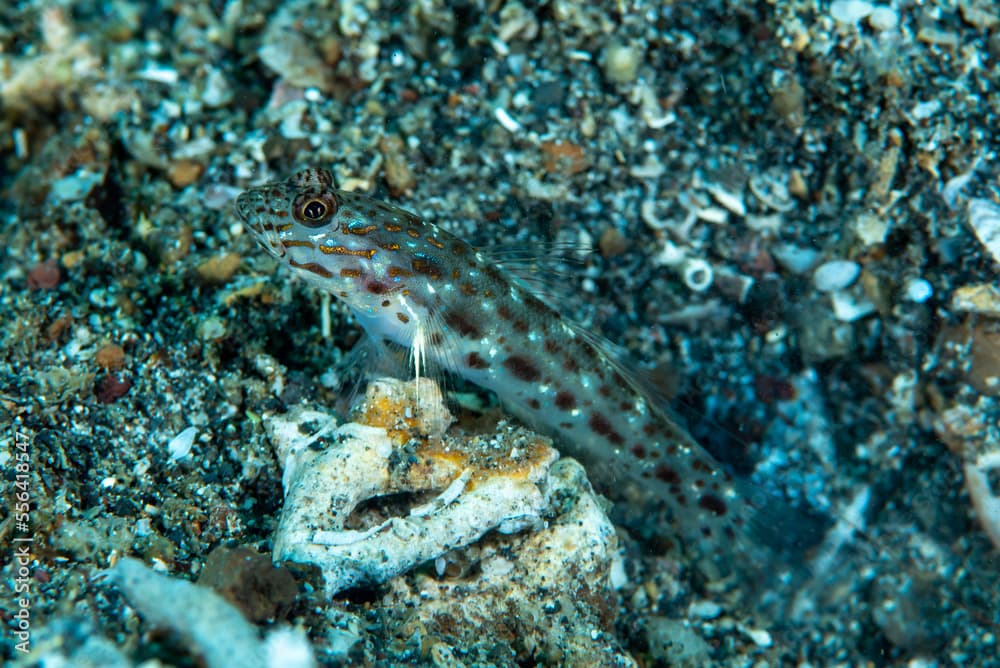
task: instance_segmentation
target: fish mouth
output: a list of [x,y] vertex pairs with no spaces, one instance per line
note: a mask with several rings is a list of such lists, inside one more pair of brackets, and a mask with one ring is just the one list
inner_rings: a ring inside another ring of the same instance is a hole
[[238,217],[250,231],[259,244],[270,254],[276,258],[282,258],[285,254],[286,250],[273,223],[274,216],[272,207],[268,206],[266,199],[261,193],[254,191],[247,191],[238,196],[235,205],[236,213]]

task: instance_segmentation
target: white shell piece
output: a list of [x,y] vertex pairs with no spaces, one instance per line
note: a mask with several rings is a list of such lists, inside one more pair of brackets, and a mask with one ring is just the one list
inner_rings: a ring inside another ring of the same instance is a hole
[[972,199],[968,206],[968,221],[976,236],[982,245],[990,254],[995,262],[1000,262],[1000,206],[990,200],[984,199]]
[[198,429],[192,426],[185,429],[178,434],[168,443],[167,447],[170,454],[170,461],[176,461],[187,456],[192,450],[194,441],[198,433]]
[[853,322],[875,312],[877,307],[868,299],[863,297],[859,298],[846,291],[837,291],[830,294],[833,307],[834,317],[843,322]]
[[516,133],[522,131],[522,125],[516,120],[504,109],[497,107],[494,112],[495,117],[500,124],[507,130],[512,133]]
[[841,260],[833,260],[820,265],[814,273],[814,283],[819,291],[832,292],[842,290],[850,286],[859,276],[861,269],[860,265],[856,262]]
[[712,267],[706,260],[699,258],[690,258],[683,263],[681,273],[685,285],[693,291],[700,292],[707,290],[712,285],[714,278],[714,272]]

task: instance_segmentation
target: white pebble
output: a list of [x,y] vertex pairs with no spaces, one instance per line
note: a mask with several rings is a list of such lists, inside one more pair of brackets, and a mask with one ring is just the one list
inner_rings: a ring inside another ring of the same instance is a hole
[[722,608],[719,604],[712,601],[698,601],[690,604],[688,611],[688,615],[704,619],[716,619],[722,612]]
[[917,303],[923,303],[929,299],[933,294],[933,287],[927,280],[920,278],[914,278],[907,282],[905,289],[905,298],[910,301]]
[[836,291],[830,294],[833,307],[834,317],[841,322],[853,322],[873,313],[876,311],[876,306],[871,301],[864,297],[856,298],[850,292],[844,291]]
[[836,0],[830,4],[830,15],[836,22],[844,24],[855,24],[870,15],[874,10],[874,6],[869,3],[862,0]]
[[191,452],[195,438],[198,432],[197,428],[192,426],[183,430],[168,443],[168,449],[171,461],[176,461],[186,456]]
[[813,275],[814,283],[819,290],[825,292],[832,292],[845,289],[855,281],[860,273],[861,268],[856,262],[841,260],[827,261],[818,267]]
[[898,25],[899,18],[895,10],[889,7],[881,6],[875,8],[868,17],[868,23],[871,28],[879,32],[883,32],[895,29]]
[[744,631],[756,645],[760,647],[766,648],[771,646],[773,642],[771,635],[767,630],[761,629],[752,629],[748,628]]
[[930,118],[939,112],[944,107],[940,100],[936,99],[924,102],[919,102],[913,106],[910,112],[913,118],[918,121]]
[[801,274],[805,273],[811,269],[815,264],[818,257],[818,252],[814,249],[806,247],[800,247],[788,243],[775,245],[770,251],[773,256],[781,266],[792,273]]
[[630,45],[617,42],[613,42],[606,48],[605,53],[604,74],[610,82],[621,84],[626,84],[635,80],[643,55],[641,51]]

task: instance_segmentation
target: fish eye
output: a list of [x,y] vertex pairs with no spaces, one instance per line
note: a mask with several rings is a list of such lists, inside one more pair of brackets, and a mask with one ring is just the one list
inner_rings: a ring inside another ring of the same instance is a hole
[[313,220],[318,220],[323,218],[327,212],[327,208],[325,204],[319,200],[312,200],[305,205],[302,210],[304,217]]
[[318,195],[311,194],[307,196],[301,196],[296,199],[293,205],[293,215],[297,221],[309,227],[318,227],[327,223],[337,210],[338,203],[335,197],[329,193],[323,193]]

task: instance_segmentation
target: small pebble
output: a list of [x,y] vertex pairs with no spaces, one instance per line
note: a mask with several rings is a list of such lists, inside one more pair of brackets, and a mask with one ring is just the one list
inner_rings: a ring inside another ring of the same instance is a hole
[[874,6],[869,3],[862,0],[834,0],[830,6],[830,16],[837,22],[843,24],[855,24],[867,17],[875,10]]
[[771,250],[771,254],[783,268],[793,273],[799,274],[803,274],[810,270],[815,264],[819,254],[815,249],[804,247],[796,246],[792,244],[787,243],[774,246]]
[[216,284],[223,284],[230,280],[241,262],[240,254],[232,253],[227,254],[210,258],[199,265],[196,269],[199,276],[206,282]]
[[1000,317],[1000,288],[988,283],[960,287],[952,294],[951,308],[957,311],[978,313],[993,317]]
[[719,604],[712,601],[698,601],[690,604],[688,611],[689,615],[703,619],[715,619],[721,614],[722,608]]
[[125,357],[125,352],[121,346],[114,344],[107,344],[97,351],[94,358],[96,364],[106,370],[116,370],[124,367]]
[[204,165],[193,160],[187,159],[183,159],[172,162],[169,166],[167,175],[168,179],[173,186],[177,188],[182,188],[192,184],[200,178],[205,169]]
[[603,231],[599,240],[599,246],[602,256],[606,258],[622,255],[626,251],[628,246],[626,238],[622,234],[617,228],[609,226]]
[[542,142],[540,147],[543,154],[543,166],[548,173],[558,172],[568,175],[574,175],[589,168],[590,162],[581,146],[569,142],[559,141]]
[[933,287],[929,282],[921,278],[914,278],[907,282],[905,289],[905,298],[910,301],[917,303],[925,303],[933,294]]
[[290,606],[298,593],[295,579],[286,568],[273,566],[269,555],[261,554],[246,546],[227,547],[219,546],[209,554],[198,580],[199,585],[211,587],[237,608],[251,621],[260,622],[275,618]]
[[128,392],[132,385],[131,381],[127,379],[122,379],[113,374],[109,374],[99,379],[95,387],[95,395],[101,403],[111,403],[123,396]]
[[841,260],[827,261],[817,268],[813,277],[817,289],[823,292],[832,292],[845,289],[855,281],[860,273],[861,267],[856,262]]
[[33,290],[46,290],[55,288],[59,283],[61,279],[61,272],[59,266],[58,261],[54,259],[50,259],[35,266],[29,271],[27,278],[28,287]]
[[760,647],[769,647],[774,643],[769,632],[763,629],[751,629],[749,628],[744,631],[756,645]]
[[617,84],[624,84],[633,82],[636,78],[642,54],[638,49],[620,42],[613,42],[607,46],[604,55],[604,73],[608,80]]
[[199,337],[203,340],[208,341],[220,339],[225,336],[227,332],[226,323],[222,318],[215,316],[210,316],[202,320],[198,327],[198,331]]
[[869,315],[875,312],[876,308],[875,304],[865,297],[858,298],[846,291],[836,291],[831,293],[831,299],[833,307],[834,317],[841,322],[853,322]]
[[879,32],[883,32],[895,29],[898,25],[899,18],[895,10],[889,7],[881,6],[875,8],[868,17],[868,23],[871,28]]

